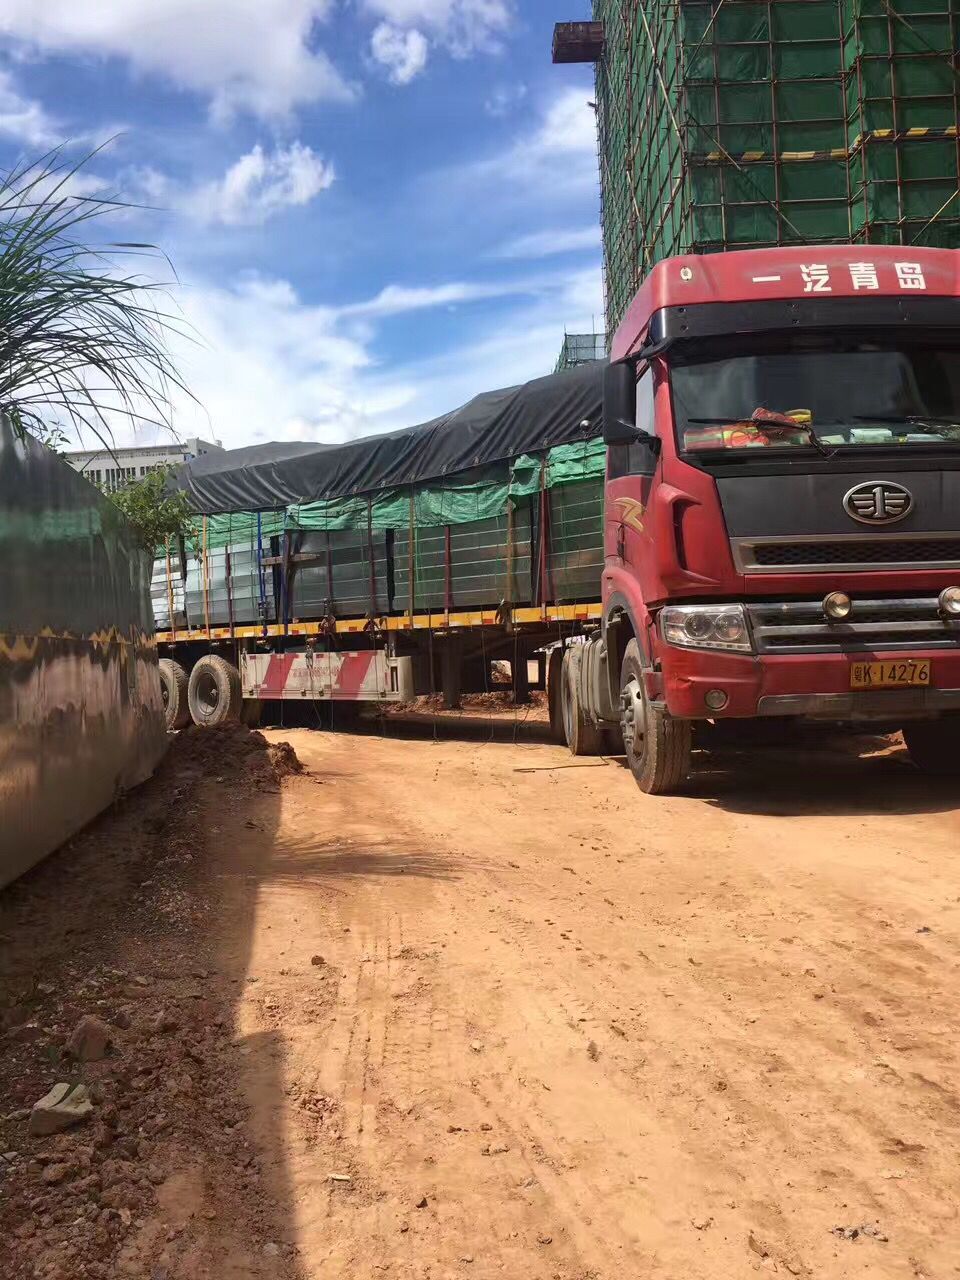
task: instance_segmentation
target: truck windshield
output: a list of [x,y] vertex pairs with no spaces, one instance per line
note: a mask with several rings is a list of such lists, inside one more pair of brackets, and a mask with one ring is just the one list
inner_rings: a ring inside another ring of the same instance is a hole
[[780,448],[829,451],[868,447],[925,447],[946,443],[960,445],[960,347],[927,343],[887,345],[848,337],[840,340],[834,335],[798,335],[788,344],[743,352],[743,338],[716,340],[686,357],[682,352],[671,361],[672,402],[680,451],[693,452]]

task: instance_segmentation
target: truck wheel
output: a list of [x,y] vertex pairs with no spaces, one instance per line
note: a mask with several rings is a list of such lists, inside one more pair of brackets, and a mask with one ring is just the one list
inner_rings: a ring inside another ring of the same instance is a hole
[[903,726],[903,735],[911,760],[924,773],[935,776],[950,777],[960,776],[960,716],[912,723]]
[[579,674],[583,655],[578,645],[566,649],[563,655],[560,686],[561,692],[561,708],[565,740],[572,754],[578,756],[598,754],[600,749],[600,730],[586,717],[579,693]]
[[159,660],[159,670],[164,711],[167,728],[171,730],[183,729],[190,721],[191,717],[188,702],[188,689],[189,677],[182,665],[173,660],[165,658]]
[[687,778],[690,768],[692,748],[691,722],[673,719],[663,710],[651,707],[644,692],[642,663],[639,646],[634,638],[627,645],[621,669],[621,727],[627,761],[637,783],[644,792],[655,795],[669,794],[678,790]]
[[550,652],[548,662],[546,679],[551,739],[559,743],[565,742],[564,722],[562,704],[563,662],[563,650],[558,647]]
[[242,699],[240,675],[236,667],[217,655],[206,655],[198,660],[190,675],[188,691],[189,710],[195,725],[206,727],[217,726],[239,718]]

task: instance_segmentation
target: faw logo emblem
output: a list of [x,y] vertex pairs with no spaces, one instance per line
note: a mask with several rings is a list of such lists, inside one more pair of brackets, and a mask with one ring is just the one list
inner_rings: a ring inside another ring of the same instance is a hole
[[641,501],[627,497],[616,498],[616,505],[620,508],[621,522],[636,531],[642,533],[644,529],[642,517],[644,512],[644,507]]
[[889,524],[905,518],[912,511],[914,503],[912,494],[905,487],[892,482],[870,481],[855,486],[844,496],[843,505],[848,515],[861,523],[876,524]]

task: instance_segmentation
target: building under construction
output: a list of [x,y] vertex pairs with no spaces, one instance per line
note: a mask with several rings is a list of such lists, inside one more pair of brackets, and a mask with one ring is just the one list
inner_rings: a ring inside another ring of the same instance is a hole
[[559,24],[554,35],[554,62],[595,62],[608,332],[613,332],[643,275],[658,260],[671,254],[796,243],[846,242],[960,247],[960,154],[957,135],[960,38],[960,0],[622,0],[594,0],[594,22]]
[[606,360],[606,334],[593,332],[588,333],[565,334],[554,372],[559,372],[584,364]]

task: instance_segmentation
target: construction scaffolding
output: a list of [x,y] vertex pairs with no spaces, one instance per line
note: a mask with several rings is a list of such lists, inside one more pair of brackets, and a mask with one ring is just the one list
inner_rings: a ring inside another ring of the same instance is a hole
[[614,331],[643,276],[656,261],[671,254],[786,244],[842,242],[960,246],[960,152],[957,139],[960,36],[960,0],[630,0],[594,0],[594,15],[604,34],[583,45],[583,60],[595,61],[608,333]]
[[605,360],[607,353],[605,333],[566,334],[553,372],[557,373],[579,365]]

